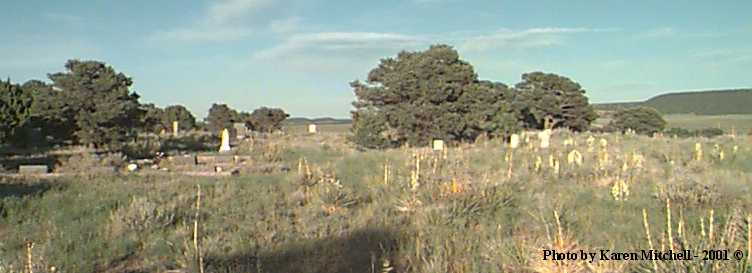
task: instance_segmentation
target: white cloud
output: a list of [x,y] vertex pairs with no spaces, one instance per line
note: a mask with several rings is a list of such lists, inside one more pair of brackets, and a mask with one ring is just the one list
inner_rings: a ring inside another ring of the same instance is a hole
[[212,4],[209,8],[205,20],[207,20],[209,24],[222,25],[241,18],[253,12],[257,11],[274,2],[271,0],[224,0],[222,1],[218,1]]
[[246,24],[246,19],[275,2],[271,0],[220,0],[212,3],[207,9],[204,15],[198,20],[196,24],[186,27],[182,27],[154,32],[148,40],[157,41],[174,40],[186,42],[215,42],[236,40],[248,37],[253,33],[253,28]]
[[529,28],[531,29],[517,30],[504,29],[488,34],[465,34],[415,35],[395,33],[371,32],[329,32],[301,33],[290,35],[279,45],[257,52],[254,56],[258,58],[271,58],[295,53],[310,52],[376,49],[393,51],[414,49],[418,47],[424,47],[434,43],[458,44],[459,51],[483,51],[501,48],[528,48],[552,46],[563,43],[562,36],[569,34],[591,32],[610,31],[606,29],[574,28]]
[[412,0],[410,1],[416,3],[420,4],[437,3],[453,1],[451,0]]
[[72,39],[68,38],[64,39],[53,39],[42,37],[26,37],[19,40],[16,40],[11,43],[6,43],[0,44],[0,57],[3,61],[0,64],[0,71],[12,73],[8,75],[4,74],[0,74],[3,78],[9,76],[15,81],[33,79],[46,80],[46,73],[58,71],[62,71],[67,60],[72,59],[78,59],[87,60],[91,59],[102,60],[104,55],[102,51],[94,45],[83,40]]
[[223,41],[238,40],[249,36],[253,33],[250,28],[226,26],[216,27],[218,26],[197,26],[199,27],[183,28],[178,28],[166,31],[155,32],[150,38],[152,40],[162,41],[163,40],[190,41],[218,42]]
[[297,31],[301,28],[302,17],[288,17],[290,18],[276,20],[272,21],[269,25],[270,32],[278,33],[289,33]]
[[285,55],[294,54],[303,52],[340,51],[357,49],[359,50],[372,49],[381,50],[385,49],[394,50],[399,50],[424,44],[428,41],[424,37],[410,35],[391,33],[365,32],[320,32],[318,33],[294,34],[281,44],[271,48],[257,52],[253,57],[260,58],[273,58]]
[[[608,29],[571,28],[532,28],[520,30],[503,30],[490,33],[455,32],[423,35],[383,32],[316,32],[287,34],[282,41],[271,47],[254,52],[248,62],[253,64],[268,63],[275,69],[298,72],[304,75],[331,75],[338,78],[350,79],[361,76],[377,63],[379,59],[385,56],[393,56],[403,50],[424,50],[432,44],[442,44],[456,45],[463,57],[475,64],[491,67],[498,65],[498,61],[489,62],[484,56],[487,50],[503,48],[517,48],[524,49],[553,46],[565,43],[561,36],[590,32],[613,31]],[[522,64],[510,64],[506,69],[497,70],[502,72],[539,69],[539,67],[529,67]]]
[[44,13],[42,16],[48,20],[52,22],[66,25],[75,26],[81,26],[84,22],[83,18],[78,16],[68,14],[49,12],[48,13]]
[[752,50],[742,49],[708,49],[710,50],[696,51],[692,55],[695,59],[703,63],[715,66],[720,66],[740,64],[752,63]]
[[647,30],[643,32],[637,34],[636,37],[639,38],[645,39],[646,38],[660,38],[669,37],[673,36],[677,34],[675,30],[673,28],[669,27],[659,27],[661,28],[656,28]]
[[572,28],[548,27],[546,28],[533,28],[521,30],[502,29],[493,33],[474,36],[462,40],[459,47],[463,51],[484,51],[502,48],[525,48],[548,47],[562,44],[564,41],[563,37],[567,35],[580,33],[613,31],[613,29]]

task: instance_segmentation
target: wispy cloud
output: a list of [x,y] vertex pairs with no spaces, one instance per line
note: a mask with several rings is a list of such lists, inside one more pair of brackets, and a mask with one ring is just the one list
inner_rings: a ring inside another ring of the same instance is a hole
[[326,51],[338,51],[374,49],[378,50],[383,49],[398,50],[412,47],[428,42],[424,37],[393,33],[363,32],[318,32],[320,33],[296,34],[289,37],[283,43],[271,48],[257,52],[253,57],[260,58],[272,58],[290,54],[294,54],[304,52],[308,53]]
[[257,52],[254,57],[260,58],[277,57],[288,54],[306,52],[336,51],[373,49],[390,50],[408,50],[426,46],[435,43],[457,44],[460,51],[483,51],[501,48],[528,48],[554,46],[563,43],[563,36],[571,34],[591,32],[612,31],[612,29],[570,28],[552,28],[533,28],[521,30],[504,29],[488,34],[479,33],[471,34],[465,33],[426,35],[419,35],[395,33],[373,32],[331,32],[301,33],[290,35],[281,43],[273,47]]
[[464,39],[460,44],[459,48],[464,51],[484,51],[503,48],[526,48],[547,47],[564,44],[564,36],[581,33],[615,31],[615,29],[576,28],[549,27],[544,28],[532,28],[520,30],[502,29],[490,34],[483,34]]
[[714,66],[718,66],[738,64],[745,64],[752,63],[752,50],[742,49],[709,49],[705,50],[693,52],[692,56],[697,60],[703,63],[709,64]]
[[420,4],[427,4],[438,3],[454,1],[455,0],[409,0],[412,2]]
[[222,1],[218,1],[214,3],[208,8],[208,12],[205,19],[209,24],[218,25],[223,25],[242,18],[249,14],[257,11],[275,2],[271,0],[224,0]]
[[47,38],[31,38],[27,37],[10,43],[5,43],[0,45],[0,57],[3,61],[0,64],[0,71],[11,71],[27,74],[9,75],[0,75],[0,77],[11,76],[15,78],[24,79],[36,78],[37,79],[44,79],[45,73],[62,70],[66,61],[70,59],[102,59],[103,53],[99,48],[92,44],[82,40],[72,39],[56,39],[52,41]]
[[250,36],[253,31],[249,28],[243,27],[221,26],[198,26],[196,27],[180,28],[159,32],[152,35],[151,39],[158,40],[194,41],[213,42],[236,40]]
[[677,33],[675,29],[671,27],[661,27],[659,28],[649,29],[642,32],[636,34],[635,37],[638,38],[642,39],[651,38],[663,38],[668,37],[675,36]]
[[48,12],[41,15],[46,19],[52,22],[57,24],[61,24],[73,26],[81,26],[84,22],[83,18],[75,15],[59,13],[52,12]]
[[168,40],[173,40],[191,42],[215,42],[236,40],[248,37],[254,32],[251,26],[244,24],[244,19],[258,12],[268,6],[275,3],[271,0],[223,0],[214,2],[208,6],[203,16],[197,20],[197,23],[187,27],[182,27],[154,32],[148,39],[161,41]]
[[289,33],[297,31],[303,26],[301,26],[302,18],[298,17],[294,16],[296,17],[291,17],[283,19],[273,20],[269,25],[269,30],[275,33]]

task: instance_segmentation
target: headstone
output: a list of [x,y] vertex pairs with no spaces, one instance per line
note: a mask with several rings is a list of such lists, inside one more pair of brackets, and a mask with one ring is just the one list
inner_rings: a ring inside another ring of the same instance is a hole
[[444,150],[444,141],[440,139],[434,139],[432,143],[432,149],[435,151],[440,151]]
[[515,149],[519,146],[520,142],[520,136],[517,134],[512,134],[510,137],[510,141],[509,146],[511,149]]
[[572,137],[568,137],[564,142],[564,146],[566,147],[570,146],[574,146],[575,145],[575,141]]
[[231,155],[198,155],[197,154],[196,159],[197,164],[228,164],[235,163],[236,161],[236,157]]
[[317,133],[317,125],[315,124],[309,124],[308,127],[308,133]]
[[547,149],[550,145],[550,141],[551,131],[549,128],[538,133],[538,137],[540,141],[540,148],[543,149]]
[[249,133],[248,134],[248,129],[245,123],[233,123],[233,127],[235,130],[237,139],[243,139],[247,137]]
[[179,125],[178,121],[173,121],[172,125],[173,135],[174,136],[178,136],[179,132],[179,128],[178,124]]
[[231,151],[231,148],[229,142],[229,138],[230,138],[228,129],[224,129],[222,132],[221,137],[221,145],[219,149],[219,152],[227,152]]
[[20,165],[19,168],[19,174],[44,174],[49,172],[49,167],[46,165]]
[[168,157],[169,161],[179,165],[193,165],[197,164],[197,157],[194,155],[183,155],[181,156],[176,156]]
[[583,158],[582,154],[578,151],[577,150],[573,150],[568,154],[567,158],[568,164],[576,164],[577,166],[581,166],[583,162]]
[[701,161],[703,156],[702,144],[698,142],[698,143],[695,144],[695,160],[697,161]]

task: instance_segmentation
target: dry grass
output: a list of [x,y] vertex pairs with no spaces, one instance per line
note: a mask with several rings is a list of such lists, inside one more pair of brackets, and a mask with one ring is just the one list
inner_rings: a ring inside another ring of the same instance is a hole
[[[540,149],[534,137],[521,137],[523,143],[515,150],[495,139],[474,145],[451,145],[442,151],[419,148],[361,152],[348,144],[345,133],[294,133],[255,140],[239,146],[258,164],[276,163],[291,166],[292,171],[224,178],[198,178],[152,175],[139,176],[117,175],[69,178],[63,186],[32,194],[3,194],[0,200],[0,227],[6,227],[0,251],[0,273],[26,266],[24,240],[34,240],[34,272],[49,272],[52,266],[63,272],[156,272],[174,270],[205,272],[646,272],[743,272],[750,269],[750,262],[722,261],[669,262],[665,261],[603,262],[591,263],[542,261],[542,249],[597,251],[602,248],[623,251],[719,248],[752,250],[749,215],[752,210],[752,153],[749,138],[677,139],[609,134],[595,135],[555,131],[549,149]],[[18,185],[6,189],[17,191]]]

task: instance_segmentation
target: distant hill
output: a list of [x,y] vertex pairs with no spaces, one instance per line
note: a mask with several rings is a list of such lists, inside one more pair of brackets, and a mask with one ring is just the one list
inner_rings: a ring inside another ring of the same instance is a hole
[[646,101],[642,102],[606,103],[594,104],[595,110],[610,111],[638,106],[646,106],[655,108],[664,114],[688,114],[693,113],[699,115],[717,115],[740,114],[752,114],[752,89],[736,89],[732,90],[718,90],[670,93],[656,96]]
[[313,118],[313,119],[301,117],[293,117],[285,120],[285,123],[289,125],[298,124],[309,124],[313,123],[318,124],[348,124],[352,122],[350,119],[337,119],[328,117],[318,118]]

